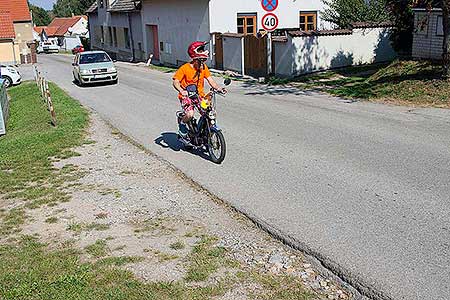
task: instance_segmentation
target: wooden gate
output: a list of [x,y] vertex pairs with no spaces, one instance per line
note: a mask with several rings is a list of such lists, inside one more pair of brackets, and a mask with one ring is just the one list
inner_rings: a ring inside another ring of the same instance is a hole
[[222,34],[218,33],[215,33],[215,68],[221,70],[223,70],[223,39]]
[[259,38],[253,35],[246,35],[244,38],[244,50],[245,70],[245,74],[255,77],[267,77],[267,37]]

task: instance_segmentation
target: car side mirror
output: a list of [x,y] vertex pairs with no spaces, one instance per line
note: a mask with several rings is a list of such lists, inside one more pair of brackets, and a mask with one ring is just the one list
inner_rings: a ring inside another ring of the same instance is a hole
[[224,81],[224,85],[227,86],[231,84],[232,80],[230,78],[226,78]]
[[117,61],[118,60],[113,60],[113,63],[116,63]]
[[77,64],[76,63],[72,63],[72,66],[76,66]]

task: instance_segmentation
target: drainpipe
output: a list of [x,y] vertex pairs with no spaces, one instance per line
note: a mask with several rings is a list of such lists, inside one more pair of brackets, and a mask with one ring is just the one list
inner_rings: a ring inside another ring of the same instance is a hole
[[13,47],[13,51],[14,61],[15,66],[17,63],[16,57],[15,44],[14,40],[12,41]]
[[241,37],[241,52],[242,56],[241,60],[242,76],[245,76],[245,46],[244,37]]
[[132,60],[134,63],[135,59],[135,55],[134,42],[132,26],[131,21],[131,17],[129,12],[127,12],[128,21],[129,25],[129,38],[131,41],[130,40],[132,55]]

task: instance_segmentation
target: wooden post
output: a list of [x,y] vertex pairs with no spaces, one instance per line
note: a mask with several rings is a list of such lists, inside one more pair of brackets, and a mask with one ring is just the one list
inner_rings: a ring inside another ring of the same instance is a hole
[[56,115],[52,101],[51,96],[50,90],[48,89],[48,85],[47,83],[46,96],[47,102],[49,113],[50,111],[51,121],[52,125],[56,127],[57,125]]

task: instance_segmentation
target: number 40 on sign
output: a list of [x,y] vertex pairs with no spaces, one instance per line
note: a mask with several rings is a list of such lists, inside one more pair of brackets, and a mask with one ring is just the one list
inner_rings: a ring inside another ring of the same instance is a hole
[[271,32],[275,30],[278,26],[279,21],[277,16],[275,14],[271,13],[267,13],[262,19],[262,26],[266,31]]

